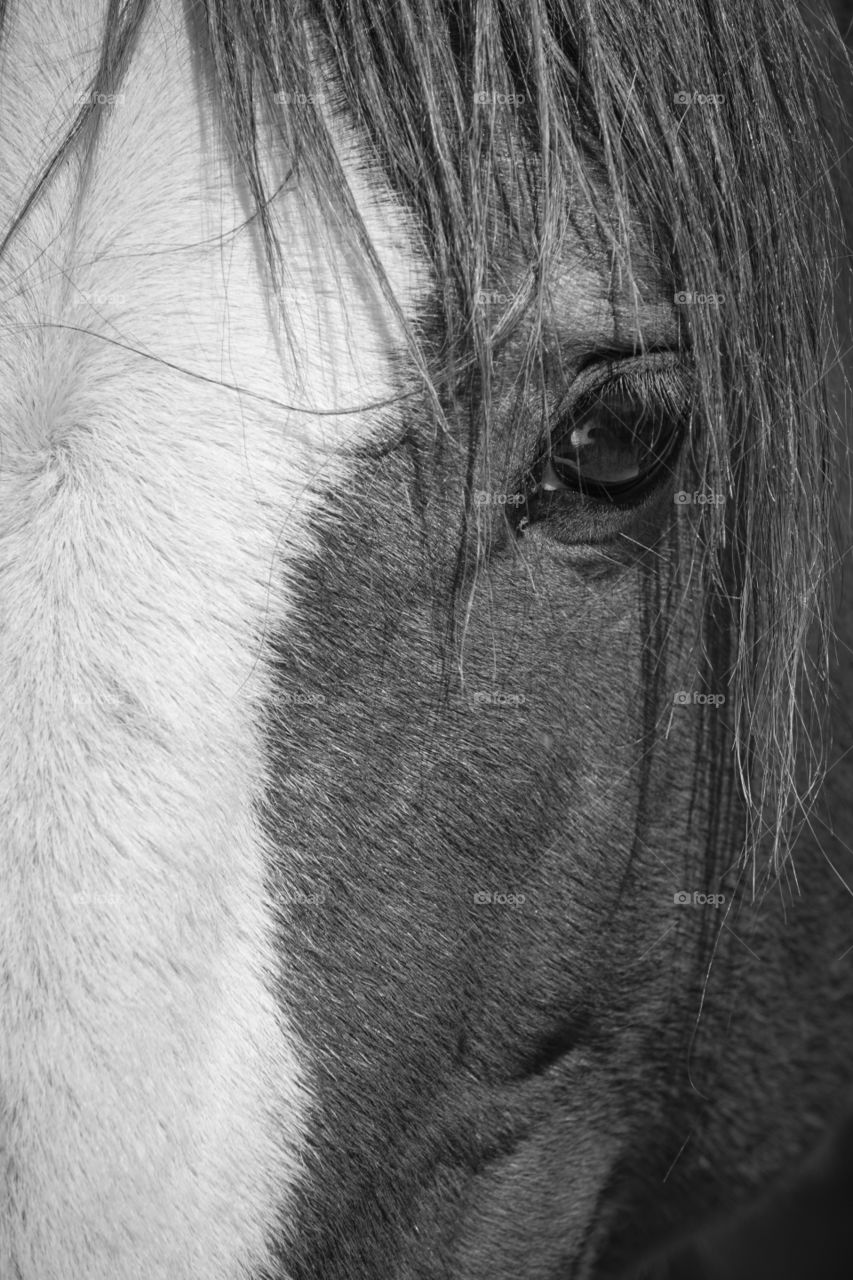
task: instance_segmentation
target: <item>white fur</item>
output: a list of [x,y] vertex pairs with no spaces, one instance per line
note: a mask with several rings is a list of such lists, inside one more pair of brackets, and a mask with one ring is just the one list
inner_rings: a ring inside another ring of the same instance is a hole
[[[272,686],[264,638],[293,610],[286,566],[297,550],[310,549],[307,514],[346,474],[339,450],[373,431],[377,414],[315,417],[271,404],[345,408],[391,394],[389,351],[399,337],[372,285],[328,267],[312,214],[293,191],[277,207],[298,356],[295,362],[275,323],[256,241],[249,232],[231,233],[246,219],[208,103],[198,101],[180,3],[162,0],[150,18],[86,181],[77,158],[64,168],[0,262],[0,1161],[0,1280],[236,1280],[268,1261],[267,1236],[293,1192],[311,1102],[311,1065],[287,1015],[287,953],[277,957],[263,878],[269,856],[255,810],[265,775],[261,711]],[[73,99],[93,73],[107,0],[19,0],[5,38],[0,69],[0,226],[5,226],[71,117]],[[365,216],[401,300],[410,305],[418,289],[404,217],[376,180],[356,182]],[[285,987],[279,1004],[272,993],[279,966]]]

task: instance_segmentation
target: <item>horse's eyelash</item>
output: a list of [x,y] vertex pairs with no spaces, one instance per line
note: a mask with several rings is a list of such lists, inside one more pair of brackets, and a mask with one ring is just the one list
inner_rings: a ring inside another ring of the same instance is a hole
[[621,395],[642,405],[663,411],[679,418],[686,410],[690,401],[690,381],[685,371],[676,364],[656,369],[642,369],[635,372],[615,370],[608,377],[606,369],[601,371],[601,378],[572,401],[563,405],[555,418],[552,431],[588,412],[599,401],[604,401]]

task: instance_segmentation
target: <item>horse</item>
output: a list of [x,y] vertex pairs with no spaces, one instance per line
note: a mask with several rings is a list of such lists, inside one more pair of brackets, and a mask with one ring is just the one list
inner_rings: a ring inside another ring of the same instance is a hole
[[837,588],[847,548],[846,403],[851,315],[845,98],[851,68],[828,10],[772,0],[476,0],[0,0],[0,1279],[36,1280],[604,1280],[761,1193],[814,1149],[850,1088],[853,931],[849,605]]

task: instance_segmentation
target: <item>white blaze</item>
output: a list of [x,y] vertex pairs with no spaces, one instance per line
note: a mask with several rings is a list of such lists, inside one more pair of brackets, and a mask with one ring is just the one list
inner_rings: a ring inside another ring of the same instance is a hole
[[[376,414],[317,417],[269,404],[347,407],[390,395],[393,328],[368,281],[335,277],[297,191],[277,205],[297,360],[277,331],[256,238],[243,229],[249,205],[235,193],[209,101],[201,101],[180,5],[155,4],[86,179],[76,158],[62,170],[0,262],[0,1275],[5,1280],[237,1280],[268,1261],[268,1235],[293,1192],[311,1100],[311,1066],[287,1015],[287,938],[278,956],[264,876],[270,853],[256,813],[266,771],[261,712],[272,687],[265,636],[286,624],[292,605],[286,567],[295,552],[309,550],[308,512],[345,475],[340,449],[372,433]],[[0,226],[5,227],[72,116],[72,100],[93,74],[106,0],[24,0],[14,8],[0,55]],[[361,187],[364,215],[403,302],[415,297],[404,221],[390,198],[368,202]],[[272,994],[279,968],[284,978],[281,1003]]]

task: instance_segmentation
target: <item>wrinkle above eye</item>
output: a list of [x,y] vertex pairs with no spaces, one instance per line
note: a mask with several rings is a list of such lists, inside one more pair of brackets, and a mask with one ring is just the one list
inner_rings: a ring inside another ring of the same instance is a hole
[[633,278],[617,286],[606,266],[607,258],[603,255],[600,263],[593,267],[574,263],[556,279],[549,292],[551,329],[559,347],[568,354],[602,351],[625,355],[647,350],[684,347],[687,340],[684,310],[675,304],[676,285],[661,276],[656,262],[639,255],[632,260]]

